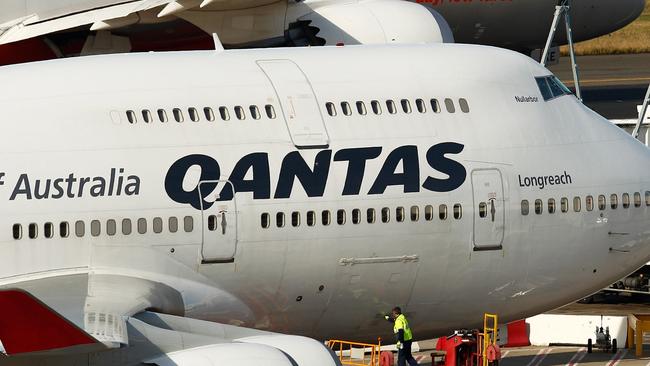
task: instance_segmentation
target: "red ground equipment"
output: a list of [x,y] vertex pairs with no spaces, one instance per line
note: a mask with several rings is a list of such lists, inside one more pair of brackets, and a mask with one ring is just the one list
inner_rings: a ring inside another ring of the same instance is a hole
[[433,365],[448,366],[481,366],[498,365],[501,358],[501,354],[500,349],[496,342],[497,336],[497,318],[495,315],[485,314],[484,321],[484,329],[482,333],[478,330],[468,331],[467,330],[457,331],[454,334],[447,337],[439,338],[436,347],[436,352],[431,353]]

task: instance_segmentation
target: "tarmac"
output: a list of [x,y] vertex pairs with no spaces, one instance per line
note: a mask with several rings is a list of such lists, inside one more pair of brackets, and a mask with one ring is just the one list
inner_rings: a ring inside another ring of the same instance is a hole
[[[633,349],[620,349],[615,353],[607,353],[603,351],[594,349],[593,353],[589,354],[586,347],[524,347],[520,348],[502,348],[502,359],[498,366],[575,366],[579,365],[592,366],[646,366],[650,365],[650,348],[646,346],[644,356],[640,358],[636,358]],[[413,355],[421,366],[432,366],[430,351],[423,351]]]
[[[636,119],[638,115],[636,106],[642,103],[650,81],[650,53],[644,54],[589,56],[578,56],[577,61],[580,78],[580,82],[584,104],[609,119]],[[561,57],[559,64],[550,66],[550,70],[568,86],[574,88],[570,57]]]

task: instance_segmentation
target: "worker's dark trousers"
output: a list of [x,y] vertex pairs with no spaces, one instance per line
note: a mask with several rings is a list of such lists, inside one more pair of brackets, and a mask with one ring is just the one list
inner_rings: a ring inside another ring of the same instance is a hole
[[413,366],[417,366],[418,364],[411,354],[411,349],[412,341],[404,341],[403,344],[402,348],[398,352],[398,366],[405,366],[407,361],[409,365]]

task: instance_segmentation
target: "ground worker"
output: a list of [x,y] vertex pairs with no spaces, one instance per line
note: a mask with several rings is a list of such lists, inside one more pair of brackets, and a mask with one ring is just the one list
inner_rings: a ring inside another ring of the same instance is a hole
[[407,361],[410,366],[417,366],[418,364],[411,354],[411,348],[413,336],[406,317],[403,315],[400,307],[396,307],[392,309],[391,316],[387,315],[385,316],[386,320],[394,322],[394,326],[393,330],[397,341],[396,345],[398,350],[398,366],[405,366]]

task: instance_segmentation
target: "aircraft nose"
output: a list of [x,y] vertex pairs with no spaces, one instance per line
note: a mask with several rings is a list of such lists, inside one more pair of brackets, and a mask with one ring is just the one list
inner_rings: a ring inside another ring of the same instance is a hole
[[624,27],[635,20],[641,15],[645,8],[646,0],[621,0],[613,1],[591,0],[574,0],[572,3],[572,15],[574,26],[574,35],[577,41],[593,38],[613,32]]

